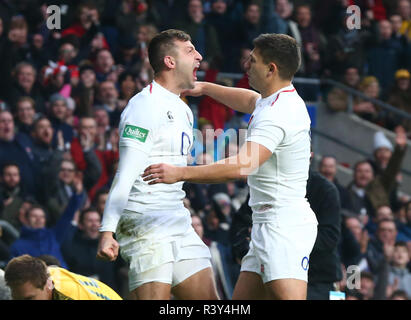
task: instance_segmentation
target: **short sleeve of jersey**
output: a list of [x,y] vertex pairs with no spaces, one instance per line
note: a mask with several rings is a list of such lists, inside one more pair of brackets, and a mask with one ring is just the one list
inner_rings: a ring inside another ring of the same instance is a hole
[[276,119],[276,116],[280,117],[280,114],[271,110],[268,110],[268,106],[267,110],[263,110],[256,115],[250,122],[249,131],[247,137],[247,141],[254,142],[262,145],[268,149],[272,152],[276,149],[278,145],[282,142],[285,136],[285,131],[282,119],[281,118]]
[[153,145],[157,129],[160,125],[159,121],[158,112],[156,113],[153,99],[143,96],[137,96],[132,99],[129,102],[121,116],[119,128],[119,134],[120,138],[119,145],[121,146],[135,148],[140,150],[146,153],[150,153]]

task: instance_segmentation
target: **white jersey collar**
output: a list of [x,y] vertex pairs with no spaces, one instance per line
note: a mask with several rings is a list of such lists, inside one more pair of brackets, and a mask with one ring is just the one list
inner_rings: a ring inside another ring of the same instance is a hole
[[291,85],[282,88],[277,91],[269,96],[265,98],[261,98],[261,99],[259,102],[259,103],[264,104],[273,104],[278,98],[279,94],[283,92],[287,92],[294,91],[295,89],[292,83]]
[[180,95],[178,95],[170,91],[162,86],[154,80],[153,79],[151,86],[152,84],[152,88],[150,88],[150,92],[152,90],[156,90],[160,91],[163,95],[171,97],[175,99],[180,99]]

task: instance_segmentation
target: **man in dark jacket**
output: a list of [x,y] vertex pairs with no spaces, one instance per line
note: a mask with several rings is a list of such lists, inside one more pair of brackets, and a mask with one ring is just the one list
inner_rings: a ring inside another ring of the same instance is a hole
[[0,112],[0,167],[9,162],[16,162],[20,170],[22,182],[28,194],[33,195],[35,194],[35,187],[37,180],[37,171],[38,171],[32,150],[32,142],[27,135],[18,134],[16,135],[14,131],[15,129],[13,117],[10,111],[5,110]]
[[89,208],[82,211],[80,214],[78,226],[75,230],[72,237],[68,236],[65,241],[62,247],[63,255],[70,271],[86,276],[90,276],[103,282],[113,288],[117,288],[115,279],[116,273],[116,264],[96,259],[99,235],[99,229],[101,221],[101,217],[97,210],[92,208]]
[[340,259],[338,253],[338,244],[340,236],[341,216],[340,212],[341,208],[338,190],[335,185],[316,172],[310,171],[307,186],[307,198],[313,211],[316,215],[318,223],[318,231],[317,238],[309,258],[308,285],[307,300],[329,300],[329,291],[334,291],[334,283],[342,279],[342,275]]
[[22,227],[21,231],[20,238],[13,243],[10,248],[10,259],[24,254],[28,254],[35,257],[46,254],[54,256],[59,260],[62,267],[68,268],[61,252],[61,246],[72,226],[71,222],[76,211],[80,209],[81,202],[84,200],[82,195],[83,187],[81,179],[77,177],[76,186],[76,192],[72,197],[65,211],[60,219],[53,228],[46,228],[46,215],[43,209],[39,206],[34,206],[28,211],[27,216],[28,225]]

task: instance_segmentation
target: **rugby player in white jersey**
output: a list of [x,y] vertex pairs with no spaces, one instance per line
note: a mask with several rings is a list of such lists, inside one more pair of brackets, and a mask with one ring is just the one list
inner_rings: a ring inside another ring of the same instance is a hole
[[181,100],[179,95],[183,90],[194,88],[196,73],[202,57],[195,49],[188,34],[178,30],[165,30],[151,40],[148,50],[150,63],[154,71],[154,81],[131,99],[122,113],[119,128],[120,137],[119,148],[120,155],[119,166],[108,197],[103,216],[99,246],[97,257],[111,261],[116,259],[119,248],[122,256],[129,264],[129,289],[136,299],[169,299],[171,293],[179,299],[218,299],[211,266],[209,249],[197,235],[191,225],[190,213],[183,205],[185,193],[182,189],[183,182],[167,185],[149,185],[143,181],[141,175],[147,166],[154,163],[163,162],[179,166],[187,166],[187,156],[193,140],[193,115],[190,108]]
[[238,111],[252,114],[247,131],[247,139],[237,154],[209,165],[186,167],[177,167],[162,163],[149,166],[143,174],[144,180],[152,184],[185,181],[204,183],[220,182],[237,179],[247,175],[250,192],[249,204],[253,212],[253,223],[249,251],[242,261],[240,274],[232,299],[306,299],[309,256],[315,242],[317,233],[317,220],[305,197],[310,159],[310,119],[304,102],[295,90],[291,82],[300,64],[300,52],[295,40],[289,36],[277,34],[262,34],[254,40],[254,48],[246,64],[250,86],[257,90],[259,94],[251,90],[225,87],[205,82],[197,82],[195,88],[184,93],[192,96],[207,95]]

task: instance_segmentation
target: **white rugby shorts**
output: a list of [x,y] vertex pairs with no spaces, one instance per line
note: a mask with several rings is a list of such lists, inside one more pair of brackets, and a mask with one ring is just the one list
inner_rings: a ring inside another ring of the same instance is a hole
[[273,215],[268,222],[254,222],[252,228],[251,235],[250,248],[247,254],[242,258],[241,271],[247,271],[256,273],[260,275],[264,283],[274,280],[291,278],[298,279],[308,282],[309,257],[315,243],[317,234],[317,221],[315,215],[310,209],[305,212],[297,215],[291,212],[286,213],[282,211],[281,215]]
[[[152,223],[150,228],[140,223],[148,218],[141,219],[143,215],[127,211],[120,219],[116,233],[116,237],[120,247],[120,253],[124,260],[129,263],[129,290],[132,291],[143,284],[154,281],[159,282],[168,283],[174,286],[178,284],[204,268],[211,267],[211,255],[209,249],[195,232],[191,225],[191,219],[188,212],[188,221],[186,221],[185,213],[180,210],[188,210],[184,208],[175,212],[168,212],[169,217],[177,217],[174,221],[170,220],[153,228],[155,224],[153,217],[156,213],[150,213],[149,219]],[[173,226],[177,224],[180,226],[173,231]],[[186,227],[180,228],[182,224]],[[145,232],[149,228],[150,232]]]

